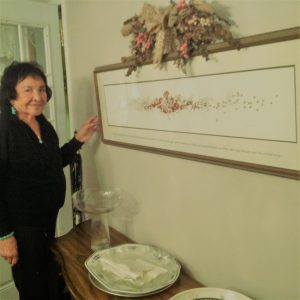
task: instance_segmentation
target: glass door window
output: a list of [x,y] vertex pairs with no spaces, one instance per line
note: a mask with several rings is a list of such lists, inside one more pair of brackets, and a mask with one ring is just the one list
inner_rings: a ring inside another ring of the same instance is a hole
[[[46,74],[49,86],[52,87],[50,57],[47,45],[49,45],[47,27],[31,26],[20,24],[14,24],[0,23],[0,74],[2,74],[5,67],[15,60],[18,61],[35,61],[42,67]],[[55,128],[55,121],[54,98],[48,104],[44,112],[45,116],[52,124]]]
[[22,26],[22,40],[24,55],[29,61],[35,61],[39,64],[46,70],[45,47],[44,32],[43,28],[24,26]]
[[20,50],[18,38],[18,26],[16,25],[2,24],[0,22],[0,74],[2,74],[4,68],[14,60],[20,60]]

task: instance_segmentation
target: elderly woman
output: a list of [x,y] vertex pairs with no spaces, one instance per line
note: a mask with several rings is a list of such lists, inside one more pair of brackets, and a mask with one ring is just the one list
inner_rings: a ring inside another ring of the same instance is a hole
[[87,120],[69,142],[60,147],[58,138],[54,129],[44,116],[43,111],[52,94],[43,71],[37,64],[26,62],[14,62],[5,69],[1,80],[0,93],[0,106],[1,110],[0,119],[0,254],[12,267],[13,278],[20,295],[20,300],[54,300],[59,299],[58,290],[58,271],[49,247],[55,235],[55,226],[58,212],[64,203],[66,185],[63,168],[72,162],[78,149],[90,138],[97,129],[98,123],[97,117],[92,117]]

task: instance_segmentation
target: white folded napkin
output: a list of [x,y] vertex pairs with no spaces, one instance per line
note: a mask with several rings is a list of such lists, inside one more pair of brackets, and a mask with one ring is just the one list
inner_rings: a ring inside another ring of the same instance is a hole
[[108,271],[112,273],[118,277],[122,279],[137,280],[143,277],[148,281],[153,279],[162,274],[167,272],[167,270],[142,259],[138,258],[131,262],[127,264],[121,263],[116,262],[110,259],[102,256],[100,260],[102,264],[103,270]]
[[111,260],[107,258],[103,257],[102,256],[101,261],[102,265],[104,270],[109,271],[115,275],[122,278],[126,279],[136,279],[142,276],[142,272],[134,271],[131,270],[130,267],[124,264],[118,263]]
[[145,275],[149,281],[150,280],[151,280],[162,274],[166,273],[167,271],[167,270],[163,268],[152,264],[148,262],[141,259],[137,259],[136,262],[141,266],[144,268]]

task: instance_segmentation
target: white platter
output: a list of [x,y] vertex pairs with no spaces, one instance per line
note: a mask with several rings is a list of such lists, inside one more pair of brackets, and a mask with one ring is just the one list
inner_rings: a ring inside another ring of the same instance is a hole
[[88,273],[88,276],[92,284],[98,289],[112,295],[125,297],[136,298],[148,296],[156,294],[161,292],[169,288],[172,284],[161,289],[147,293],[139,294],[135,294],[122,292],[118,292],[112,291],[107,288],[94,278],[92,274]]
[[187,290],[183,292],[179,293],[174,296],[169,299],[171,300],[252,300],[252,299],[244,295],[231,290],[216,288],[196,288],[188,290]]
[[155,292],[170,286],[176,281],[180,273],[180,265],[175,258],[165,251],[159,248],[147,245],[133,244],[122,245],[94,252],[85,262],[85,266],[94,279],[111,292],[118,293],[124,293],[128,295],[141,295]]

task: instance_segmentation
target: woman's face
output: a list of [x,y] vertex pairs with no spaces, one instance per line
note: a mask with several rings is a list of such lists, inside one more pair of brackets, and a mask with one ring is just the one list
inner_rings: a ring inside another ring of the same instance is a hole
[[12,99],[10,102],[15,108],[17,112],[17,116],[22,119],[23,118],[28,118],[35,117],[43,113],[44,108],[47,103],[47,96],[45,83],[42,78],[36,77],[28,76],[17,84],[15,88],[16,90],[16,99]]

